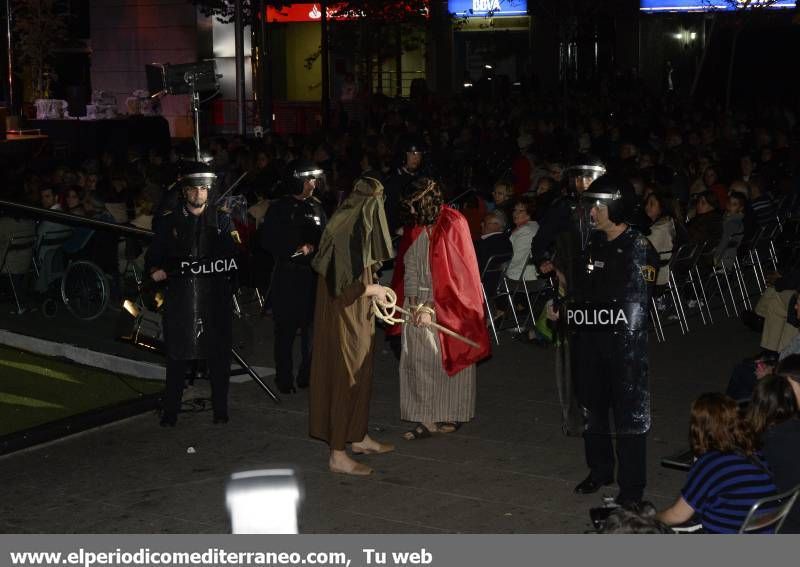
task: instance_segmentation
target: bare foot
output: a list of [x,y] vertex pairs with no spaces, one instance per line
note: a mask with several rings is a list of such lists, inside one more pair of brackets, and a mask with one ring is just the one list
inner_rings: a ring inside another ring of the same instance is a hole
[[345,451],[331,451],[329,462],[329,468],[331,472],[359,476],[367,476],[373,474],[373,469],[361,463],[359,463],[348,456]]
[[369,435],[365,435],[364,439],[360,442],[352,443],[351,447],[353,454],[379,454],[391,452],[395,450],[395,446],[391,444],[387,444],[381,443],[369,437]]

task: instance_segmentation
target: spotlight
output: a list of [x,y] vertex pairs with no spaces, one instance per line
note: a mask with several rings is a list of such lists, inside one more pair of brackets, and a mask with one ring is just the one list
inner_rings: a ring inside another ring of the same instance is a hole
[[140,316],[140,310],[135,304],[135,303],[128,299],[123,302],[123,307],[125,311],[126,311],[135,318]]
[[[150,310],[143,302],[136,302],[126,298],[123,303],[117,323],[115,336],[120,340],[152,350],[160,350],[162,346],[161,314]],[[153,303],[158,304],[157,297]]]
[[293,468],[281,468],[237,472],[232,474],[226,488],[226,502],[231,520],[232,534],[298,534],[297,515],[304,496],[297,474]]

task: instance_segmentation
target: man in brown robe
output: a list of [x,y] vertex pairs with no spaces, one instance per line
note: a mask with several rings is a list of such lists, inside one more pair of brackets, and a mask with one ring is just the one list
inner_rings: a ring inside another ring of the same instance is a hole
[[376,179],[361,178],[356,181],[352,193],[331,218],[322,237],[318,254],[312,265],[319,274],[315,309],[310,386],[309,426],[311,436],[326,441],[330,447],[329,467],[332,472],[363,476],[372,474],[371,468],[352,459],[345,451],[346,444],[351,443],[352,454],[386,453],[394,450],[394,446],[377,442],[367,434],[373,367],[375,324],[371,312],[372,297],[379,302],[386,302],[386,288],[374,282],[374,274],[382,262],[394,257],[383,205],[383,187]]

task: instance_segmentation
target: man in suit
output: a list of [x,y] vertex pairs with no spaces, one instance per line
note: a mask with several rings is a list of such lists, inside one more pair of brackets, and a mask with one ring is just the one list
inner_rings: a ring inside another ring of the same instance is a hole
[[[475,246],[479,269],[482,275],[491,256],[511,254],[512,248],[510,240],[506,231],[507,220],[503,212],[498,209],[485,215],[481,225],[481,237],[475,241]],[[489,274],[483,282],[487,295],[491,296],[498,287],[500,272]]]

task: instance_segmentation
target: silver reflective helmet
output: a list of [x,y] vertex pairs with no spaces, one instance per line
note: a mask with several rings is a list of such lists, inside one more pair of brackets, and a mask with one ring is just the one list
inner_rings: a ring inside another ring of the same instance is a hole
[[586,249],[592,232],[597,230],[597,224],[595,219],[592,215],[592,210],[596,208],[607,208],[614,202],[622,198],[622,193],[618,190],[614,192],[604,192],[601,187],[595,192],[590,185],[587,190],[580,193],[576,212],[578,217],[581,239],[582,249]]
[[303,187],[305,181],[312,180],[316,181],[315,186],[315,191],[325,192],[326,177],[323,169],[319,168],[316,164],[310,163],[300,163],[295,168],[292,173],[291,177],[293,181],[291,182],[293,195],[302,193]]
[[179,183],[182,187],[205,187],[209,189],[209,191],[213,188],[217,178],[216,174],[209,172],[199,172],[195,173],[191,173],[180,176]]
[[564,171],[562,175],[567,176],[567,190],[569,194],[575,195],[579,195],[586,191],[595,180],[606,173],[606,168],[597,162],[596,164],[584,164],[571,166]]

